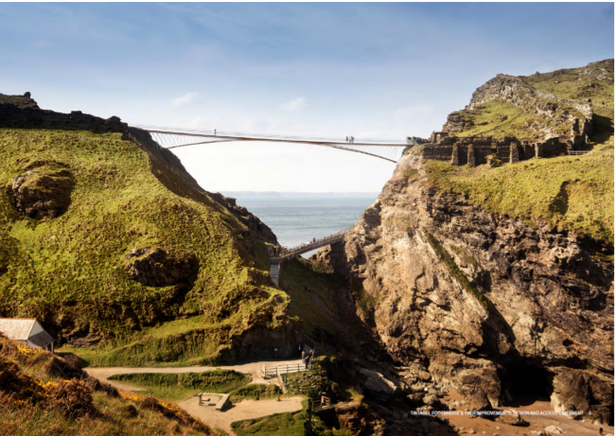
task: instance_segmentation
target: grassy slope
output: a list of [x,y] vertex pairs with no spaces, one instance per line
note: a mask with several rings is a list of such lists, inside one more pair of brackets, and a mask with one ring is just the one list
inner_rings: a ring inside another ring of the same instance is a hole
[[[535,115],[531,115],[519,108],[513,105],[500,100],[494,100],[484,104],[479,108],[475,110],[461,111],[460,115],[466,119],[472,120],[474,126],[463,131],[455,135],[462,137],[467,136],[483,135],[492,136],[495,140],[505,136],[514,136],[523,140],[535,141],[541,138],[541,132],[530,132],[525,129],[526,124],[531,124],[536,121],[547,123],[546,119]],[[560,132],[564,134],[569,132]]]
[[[147,407],[146,397],[116,390],[111,388],[93,390],[92,379],[69,383],[53,373],[59,368],[66,368],[67,363],[45,351],[37,352],[0,336],[0,365],[3,369],[3,382],[0,386],[0,433],[7,435],[31,436],[48,435],[77,435],[102,436],[113,435],[143,436],[177,434],[190,435],[215,435],[219,434],[188,415],[172,403],[147,400],[155,408]],[[74,386],[61,395],[57,395],[58,387],[63,385]],[[90,413],[84,414],[78,411],[89,405]],[[48,365],[55,360],[56,365]]]
[[[0,263],[8,263],[8,271],[0,277],[0,309],[3,315],[39,317],[49,324],[63,327],[62,334],[114,338],[115,342],[106,348],[102,363],[154,363],[164,361],[206,361],[216,356],[232,334],[242,331],[242,320],[263,305],[276,305],[276,312],[283,311],[288,299],[284,294],[274,302],[270,297],[281,292],[262,284],[261,276],[242,236],[245,229],[227,212],[207,204],[171,193],[151,173],[147,155],[130,142],[122,141],[119,134],[97,134],[71,131],[0,129],[0,149],[3,155],[0,167],[0,207]],[[67,164],[76,181],[69,210],[58,218],[39,221],[23,217],[11,204],[9,189],[13,179],[33,160],[51,160]],[[135,247],[156,246],[177,251],[194,253],[200,261],[200,269],[190,291],[182,291],[181,287],[147,287],[127,278],[121,268],[126,253]],[[265,296],[256,300],[241,301],[223,318],[214,312],[226,295],[254,288],[262,290]],[[168,351],[168,343],[176,344],[175,350]],[[183,318],[167,325],[162,321]]]
[[477,168],[455,167],[443,162],[429,161],[426,165],[429,183],[443,191],[447,191],[464,195],[470,202],[490,212],[519,217],[528,224],[534,226],[541,220],[547,221],[553,229],[559,226],[612,246],[613,242],[614,179],[612,158],[588,157],[564,157],[526,161],[497,168],[490,168],[483,166]]

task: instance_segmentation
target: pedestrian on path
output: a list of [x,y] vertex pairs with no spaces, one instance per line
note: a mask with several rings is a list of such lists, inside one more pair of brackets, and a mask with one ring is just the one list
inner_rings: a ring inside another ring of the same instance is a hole
[[347,135],[346,137],[346,141],[348,144],[349,140],[349,138]]

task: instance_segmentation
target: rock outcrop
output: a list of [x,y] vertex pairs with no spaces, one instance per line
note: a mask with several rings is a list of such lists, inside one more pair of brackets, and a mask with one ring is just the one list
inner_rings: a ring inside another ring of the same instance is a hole
[[461,392],[471,409],[485,409],[515,402],[526,396],[551,396],[555,408],[583,410],[585,418],[606,424],[613,419],[613,265],[594,258],[572,234],[560,233],[547,227],[531,228],[510,217],[490,214],[455,196],[437,192],[426,184],[420,151],[416,150],[404,156],[376,202],[369,207],[342,244],[321,250],[316,258],[348,279],[363,295],[357,299],[357,313],[377,334],[397,366],[407,369],[407,385],[417,382],[422,371],[409,369],[424,367],[435,381]]
[[188,279],[197,273],[199,266],[198,260],[193,254],[175,253],[159,248],[141,247],[143,248],[134,249],[126,255],[126,261],[123,266],[125,272],[128,277],[139,282],[144,285],[149,286],[169,286],[177,284]]
[[[495,100],[503,101],[537,117],[533,125],[528,126],[528,132],[540,132],[543,140],[561,136],[560,130],[562,125],[566,125],[570,136],[566,139],[576,146],[584,145],[588,140],[588,135],[592,133],[592,124],[593,108],[591,102],[577,103],[557,97],[555,95],[540,91],[531,86],[520,77],[499,74],[477,89],[473,94],[470,104],[466,107],[465,111],[476,110],[486,103]],[[465,119],[460,112],[454,112],[448,116],[447,122],[443,127],[443,131],[453,134],[461,132],[474,125],[470,121]],[[505,117],[500,121],[506,121]]]
[[12,184],[12,191],[16,208],[27,216],[34,219],[51,218],[57,217],[65,212],[69,206],[71,201],[70,197],[74,184],[74,178],[66,165],[57,162],[43,161],[37,161],[26,166],[22,173],[14,178]]

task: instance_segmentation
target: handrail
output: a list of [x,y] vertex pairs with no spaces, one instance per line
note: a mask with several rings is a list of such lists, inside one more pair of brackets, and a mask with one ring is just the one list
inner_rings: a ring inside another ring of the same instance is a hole
[[300,254],[310,251],[321,246],[328,245],[333,242],[336,242],[342,239],[342,237],[350,231],[354,226],[352,226],[337,232],[337,233],[323,237],[309,243],[302,243],[298,246],[289,248],[284,246],[281,247],[280,254],[280,259],[288,259]]
[[347,142],[340,137],[323,137],[307,135],[287,135],[245,132],[229,131],[223,131],[215,129],[204,130],[183,128],[153,126],[149,125],[135,125],[133,126],[149,132],[154,133],[191,136],[198,136],[225,139],[237,139],[241,138],[245,139],[262,140],[270,139],[277,140],[304,141],[303,140],[318,142],[337,143],[342,143],[350,145],[368,145],[397,146],[408,145],[408,141],[418,142],[425,139],[417,137],[406,137],[401,141],[397,139],[387,139],[365,138],[360,139],[361,142]]
[[261,365],[261,372],[265,378],[272,377],[276,377],[279,375],[295,373],[310,371],[311,367],[311,362],[309,362],[307,369],[304,363],[289,365],[269,366]]

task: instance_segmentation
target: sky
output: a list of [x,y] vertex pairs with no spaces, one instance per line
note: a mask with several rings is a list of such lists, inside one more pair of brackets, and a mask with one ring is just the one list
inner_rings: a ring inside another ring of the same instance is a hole
[[[0,3],[0,94],[22,94],[28,90],[42,108],[63,112],[78,110],[105,118],[115,115],[131,125],[140,125],[254,133],[318,136],[363,137],[404,140],[408,136],[428,136],[442,127],[449,113],[467,106],[473,91],[498,73],[525,75],[581,66],[614,56],[614,3],[525,3]],[[310,145],[238,142],[196,146],[173,150],[191,174],[209,191],[379,192],[394,170],[395,164],[367,156]]]

